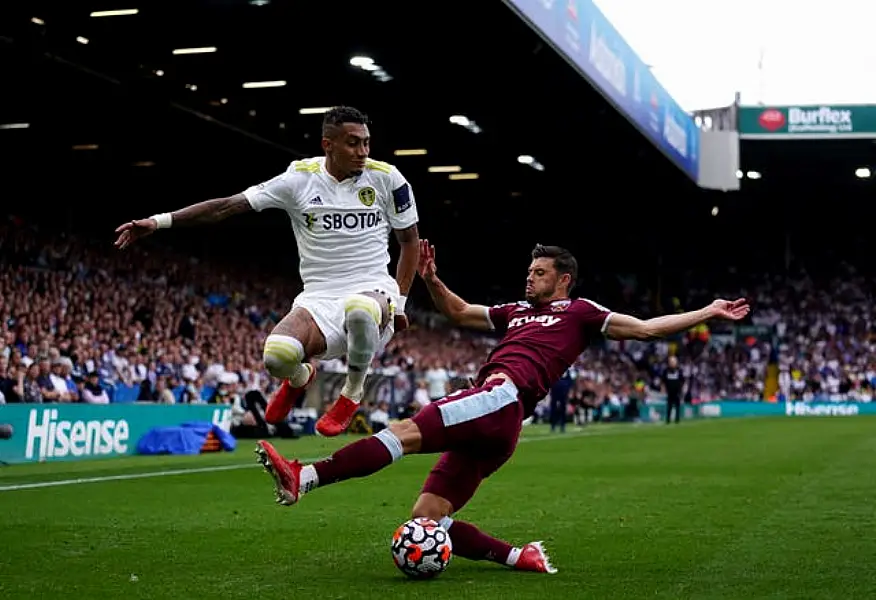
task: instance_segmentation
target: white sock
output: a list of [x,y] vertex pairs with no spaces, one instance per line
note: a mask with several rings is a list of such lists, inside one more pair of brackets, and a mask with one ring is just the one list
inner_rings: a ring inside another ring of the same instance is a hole
[[364,381],[366,377],[366,372],[362,371],[355,371],[349,370],[347,376],[345,383],[340,392],[342,395],[357,403],[361,402],[361,400],[364,394]]
[[347,333],[347,353],[348,373],[341,394],[355,402],[359,402],[364,394],[364,383],[368,370],[376,352],[379,341],[379,324],[381,316],[381,307],[377,301],[367,296],[357,294],[348,298],[345,302],[345,322]]
[[515,548],[512,548],[506,561],[506,566],[514,567],[516,564],[522,551],[522,548],[513,547]]
[[310,377],[312,366],[306,363],[298,365],[293,374],[287,378],[290,384],[294,388],[299,388],[305,385]]
[[318,475],[313,465],[307,465],[302,468],[300,475],[299,490],[299,494],[302,495],[307,493],[320,485]]

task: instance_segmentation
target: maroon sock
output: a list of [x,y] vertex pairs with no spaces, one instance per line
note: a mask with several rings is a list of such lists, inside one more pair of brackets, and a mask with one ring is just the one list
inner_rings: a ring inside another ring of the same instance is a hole
[[331,457],[313,464],[319,478],[319,485],[323,486],[352,478],[363,477],[376,472],[392,463],[392,456],[384,444],[377,437],[368,437],[348,445],[335,452]]
[[506,542],[492,537],[486,534],[473,525],[462,521],[454,520],[448,531],[452,543],[453,553],[459,556],[472,560],[488,560],[505,565],[513,547]]

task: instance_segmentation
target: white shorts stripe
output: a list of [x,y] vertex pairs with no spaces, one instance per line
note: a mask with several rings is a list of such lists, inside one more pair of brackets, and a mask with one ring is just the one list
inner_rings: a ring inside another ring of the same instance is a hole
[[518,391],[514,383],[506,379],[503,384],[495,387],[488,391],[482,391],[448,403],[442,404],[438,407],[441,414],[444,425],[448,427],[480,418],[500,410],[505,407],[518,401]]

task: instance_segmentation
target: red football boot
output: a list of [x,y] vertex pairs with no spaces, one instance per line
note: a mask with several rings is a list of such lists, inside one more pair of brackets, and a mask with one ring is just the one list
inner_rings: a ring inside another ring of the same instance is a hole
[[355,402],[341,394],[333,406],[320,417],[316,424],[316,429],[319,434],[325,437],[334,437],[346,431],[350,424],[354,415],[359,408],[359,404]]
[[541,542],[532,542],[523,547],[516,563],[513,569],[525,571],[538,572],[553,574],[558,571],[551,565],[550,560]]
[[304,393],[315,377],[316,369],[308,363],[304,365],[310,370],[310,374],[305,384],[300,387],[292,387],[288,380],[284,379],[280,387],[274,395],[267,407],[265,413],[265,419],[267,423],[274,425],[281,423],[285,420],[291,410],[301,398]]
[[262,440],[257,443],[255,452],[258,457],[258,461],[275,481],[276,493],[276,502],[281,505],[290,506],[296,503],[300,496],[299,492],[300,476],[302,465],[296,460],[288,460],[282,457],[269,442]]

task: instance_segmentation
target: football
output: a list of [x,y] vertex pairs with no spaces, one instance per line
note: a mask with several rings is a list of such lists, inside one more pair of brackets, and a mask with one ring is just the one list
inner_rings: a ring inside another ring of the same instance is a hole
[[407,576],[416,579],[426,579],[435,577],[444,571],[449,564],[452,556],[452,542],[447,532],[439,523],[427,518],[416,518],[404,523],[397,528],[392,539],[391,548],[393,559],[397,567]]

